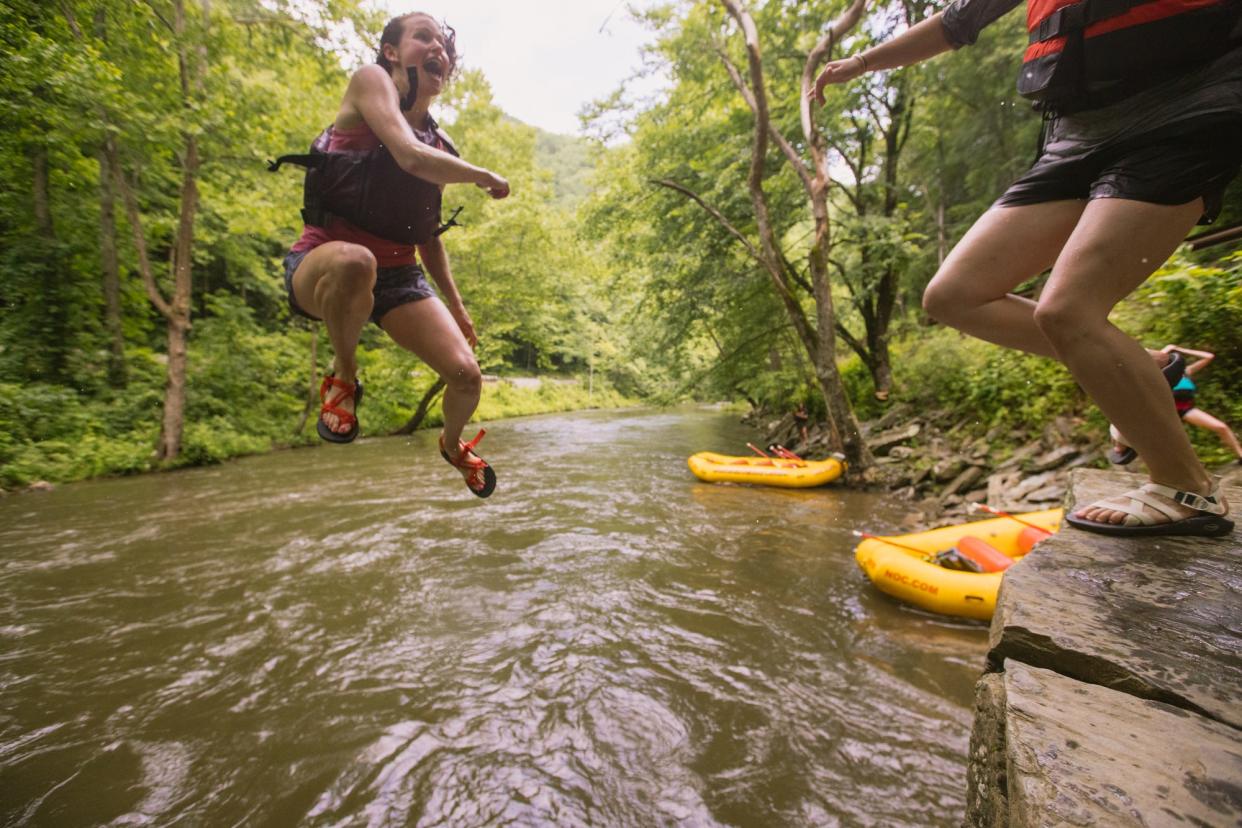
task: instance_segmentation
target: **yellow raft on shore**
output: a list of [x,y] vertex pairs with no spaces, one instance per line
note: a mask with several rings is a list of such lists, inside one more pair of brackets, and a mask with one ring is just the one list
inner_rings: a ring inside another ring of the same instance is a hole
[[693,474],[700,479],[709,482],[727,482],[801,488],[824,485],[840,477],[847,465],[842,460],[831,458],[820,461],[795,460],[777,457],[743,456],[730,456],[707,452],[699,452],[688,458],[688,465]]
[[[856,562],[876,587],[895,598],[939,614],[984,620],[990,620],[994,612],[1003,572],[977,573],[946,569],[930,561],[936,554],[955,547],[962,538],[969,536],[982,540],[1010,558],[1019,559],[1024,554],[1019,545],[1019,537],[1027,527],[1010,517],[1002,517],[888,538],[870,537],[861,542],[855,549]],[[1062,517],[1060,508],[1014,516],[1052,534],[1058,530]]]

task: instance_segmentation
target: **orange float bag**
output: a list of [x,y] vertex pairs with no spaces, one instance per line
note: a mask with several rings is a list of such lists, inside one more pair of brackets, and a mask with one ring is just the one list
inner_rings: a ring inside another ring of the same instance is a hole
[[975,562],[982,568],[983,572],[1002,572],[1015,562],[986,542],[973,536],[964,536],[956,544],[957,551],[963,556]]
[[1051,537],[1051,533],[1035,527],[1026,527],[1020,533],[1017,538],[1016,543],[1019,552],[1024,555],[1030,552],[1035,545],[1047,538]]

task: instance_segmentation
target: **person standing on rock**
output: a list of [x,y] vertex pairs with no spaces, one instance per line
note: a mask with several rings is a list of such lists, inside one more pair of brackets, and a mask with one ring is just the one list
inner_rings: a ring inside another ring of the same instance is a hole
[[[484,432],[465,444],[459,436],[480,400],[481,374],[472,349],[478,343],[473,323],[454,281],[443,242],[440,210],[441,190],[450,183],[474,184],[498,200],[509,196],[510,186],[503,177],[463,160],[428,111],[456,67],[455,32],[424,13],[415,12],[391,19],[382,33],[377,60],[353,73],[332,126],[315,143],[309,156],[285,156],[270,165],[274,171],[284,161],[308,166],[303,233],[283,262],[291,309],[299,315],[324,321],[334,350],[334,370],[323,380],[318,434],[328,442],[351,442],[359,432],[357,409],[363,394],[354,353],[367,320],[379,325],[399,345],[425,361],[445,382],[440,454],[463,475],[468,488],[479,497],[489,497],[496,484],[495,472],[473,451]],[[443,301],[428,284],[423,266],[436,283]]]
[[[1029,41],[1017,87],[1045,113],[1044,133],[1037,162],[975,223],[946,259],[924,293],[924,307],[936,319],[989,342],[1060,360],[1146,462],[1152,478],[1138,489],[1077,508],[1066,520],[1080,529],[1116,535],[1224,535],[1233,529],[1219,484],[1198,460],[1171,404],[1169,354],[1147,350],[1108,321],[1109,311],[1163,263],[1196,223],[1210,223],[1220,211],[1222,194],[1242,161],[1242,6],[1234,0],[1150,0],[1138,3],[1110,0],[1028,0]],[[812,93],[822,105],[825,86],[856,79],[868,71],[906,66],[976,41],[979,31],[1019,4],[1019,0],[956,0],[950,6],[889,41],[825,66]],[[1051,267],[1051,274],[1037,302],[1010,293],[1018,284]]]

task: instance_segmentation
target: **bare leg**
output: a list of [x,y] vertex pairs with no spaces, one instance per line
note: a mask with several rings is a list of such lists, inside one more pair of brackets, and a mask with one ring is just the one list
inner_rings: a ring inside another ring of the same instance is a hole
[[[334,352],[334,375],[340,379],[351,384],[357,377],[356,348],[362,330],[369,318],[373,305],[373,289],[376,279],[376,260],[368,248],[345,242],[329,242],[315,248],[304,257],[292,278],[294,296],[299,306],[310,314],[324,320]],[[346,433],[350,427],[333,414],[326,412],[321,416],[328,428],[338,433]],[[353,412],[353,399],[345,399],[338,405],[342,410]]]
[[1055,351],[1034,322],[1035,302],[1008,293],[1017,285],[1051,267],[1074,229],[1088,202],[1075,200],[991,209],[981,216],[952,251],[924,292],[924,307],[932,317],[964,332],[993,343],[1048,357],[1056,357]]
[[457,445],[464,427],[477,407],[481,395],[482,376],[474,354],[448,310],[437,297],[401,305],[384,315],[379,323],[398,345],[414,353],[446,381],[443,408],[444,416],[443,439],[450,451]]
[[[1097,199],[1089,204],[1060,255],[1035,312],[1035,322],[1062,362],[1148,465],[1154,482],[1203,495],[1210,493],[1212,480],[1197,458],[1175,412],[1170,389],[1146,350],[1107,320],[1112,307],[1145,280],[1169,256],[1202,213],[1202,200],[1174,207],[1117,199]],[[1125,514],[1103,507],[1088,506],[1076,512],[1080,517],[1099,522],[1122,523]],[[1187,516],[1195,513],[1187,507],[1178,507]]]
[[1224,444],[1233,451],[1238,458],[1242,461],[1242,448],[1235,434],[1226,423],[1197,408],[1192,408],[1181,418],[1187,423],[1213,431]]

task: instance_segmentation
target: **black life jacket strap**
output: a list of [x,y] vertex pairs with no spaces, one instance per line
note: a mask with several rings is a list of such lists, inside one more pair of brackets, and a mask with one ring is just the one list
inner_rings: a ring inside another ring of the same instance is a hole
[[289,163],[309,168],[319,168],[323,162],[323,156],[319,154],[313,153],[311,154],[292,154],[282,155],[273,161],[269,160],[267,166],[269,172],[277,172],[283,163]]
[[1033,44],[1061,36],[1073,31],[1083,29],[1097,22],[1124,14],[1132,8],[1155,0],[1082,0],[1080,2],[1062,7],[1047,17],[1030,33],[1029,42]]
[[444,223],[434,231],[433,236],[438,237],[453,227],[462,227],[466,226],[456,220],[458,216],[464,208],[462,206],[458,206],[449,217],[448,221]]

